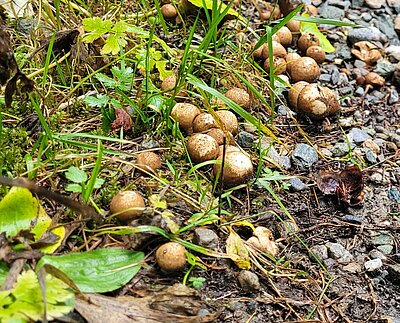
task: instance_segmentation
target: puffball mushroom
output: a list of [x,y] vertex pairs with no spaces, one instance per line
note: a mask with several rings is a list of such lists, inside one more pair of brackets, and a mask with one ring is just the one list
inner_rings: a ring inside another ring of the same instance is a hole
[[286,25],[291,32],[294,33],[299,33],[300,31],[300,21],[294,20],[293,19],[289,20],[286,24]]
[[225,141],[228,144],[230,142],[230,138],[227,137],[229,136],[226,136],[223,130],[219,128],[211,128],[207,133],[207,134],[215,139],[218,145],[223,145],[224,143],[224,138],[226,138]]
[[297,59],[301,58],[302,57],[298,54],[293,52],[294,53],[288,53],[286,57],[286,70],[289,74],[291,68]]
[[186,261],[186,249],[181,244],[174,242],[169,242],[160,246],[157,250],[155,255],[156,261],[161,270],[167,272],[171,272],[178,271],[184,268]]
[[[285,48],[279,43],[275,41],[272,41],[272,44],[273,56],[277,57],[281,57],[285,58],[287,56],[287,52]],[[268,44],[265,44],[263,47],[262,55],[264,59],[268,59],[269,57],[269,48]]]
[[201,112],[197,107],[189,103],[176,103],[171,112],[172,117],[179,123],[180,128],[184,130],[186,133],[191,134],[193,131],[193,122],[194,120]]
[[288,93],[288,101],[290,106],[295,110],[297,110],[297,102],[299,94],[303,88],[307,85],[309,85],[309,83],[304,81],[300,81],[296,83],[290,88],[290,89]]
[[240,88],[235,87],[230,89],[225,93],[225,96],[230,99],[234,102],[243,107],[249,107],[250,103],[250,95],[245,90]]
[[[223,172],[220,174],[220,178],[226,186],[233,186],[241,184],[245,182],[252,176],[253,172],[253,167],[251,159],[245,154],[240,151],[232,151],[225,154],[225,160]],[[217,176],[221,171],[221,164],[214,164],[213,168],[214,176]],[[221,154],[217,159],[222,161],[223,155]]]
[[[262,44],[262,45],[253,51],[253,57],[256,58],[261,58],[262,56],[263,46],[264,48],[265,44]],[[253,43],[252,46],[254,47],[256,44],[257,43]]]
[[196,133],[202,133],[208,131],[209,129],[216,128],[217,126],[213,116],[211,114],[207,113],[201,113],[194,119],[193,124],[193,131]]
[[[231,152],[241,152],[241,151],[238,147],[231,145],[226,145],[225,148],[225,155]],[[220,145],[218,151],[218,157],[223,156],[224,145]]]
[[168,20],[171,20],[177,17],[177,13],[178,15],[176,8],[171,4],[163,4],[165,5],[161,6],[161,12],[164,18]]
[[190,157],[193,162],[198,163],[210,160],[217,158],[218,150],[218,145],[216,140],[212,137],[206,134],[198,133],[192,135],[189,139],[187,143],[187,149]]
[[313,58],[318,64],[320,64],[324,62],[326,57],[325,51],[322,48],[322,47],[315,45],[308,47],[306,51],[306,56]]
[[308,48],[312,46],[319,46],[320,44],[318,37],[311,33],[305,33],[301,35],[297,42],[297,46],[299,50],[305,53]]
[[292,34],[289,28],[285,26],[282,26],[276,33],[276,34],[279,38],[279,42],[285,47],[287,47],[291,45],[292,41]]
[[[162,91],[169,91],[168,94],[171,94],[175,88],[175,87],[177,84],[177,79],[176,75],[171,75],[169,76],[168,76],[162,81],[161,88]],[[182,89],[180,89],[176,96],[185,97],[187,96],[187,92],[185,90],[187,86],[186,84],[185,84]]]
[[[273,69],[275,70],[275,74],[282,74],[285,72],[286,72],[287,65],[285,59],[281,57],[273,57]],[[264,62],[264,69],[268,72],[270,68],[270,63],[268,57]]]
[[297,109],[298,111],[307,115],[313,119],[321,119],[325,117],[330,116],[338,112],[340,108],[340,106],[334,93],[330,89],[326,87],[322,87],[315,83],[304,86],[298,96],[297,103]]
[[276,256],[280,250],[274,240],[272,233],[269,229],[265,227],[259,226],[260,227],[256,227],[253,233],[253,236],[248,239],[247,242],[249,244],[262,252],[272,254],[270,255]]
[[236,135],[238,132],[239,127],[238,120],[235,114],[232,112],[228,110],[219,110],[215,112],[216,114],[224,125],[227,131],[228,131],[234,135]]
[[319,66],[313,58],[309,57],[301,57],[294,62],[291,66],[290,71],[290,76],[293,82],[303,81],[312,82],[316,81],[320,75],[320,70]]
[[125,192],[120,192],[114,196],[111,202],[110,206],[110,210],[112,214],[116,214],[116,216],[119,220],[127,222],[134,219],[138,217],[143,213],[145,208],[145,204],[144,200],[142,196],[139,192],[135,191],[123,191]]
[[137,166],[145,170],[146,171],[154,172],[162,166],[162,163],[161,159],[159,155],[153,152],[149,151],[144,151],[146,152],[139,153],[137,156],[137,160],[136,162]]

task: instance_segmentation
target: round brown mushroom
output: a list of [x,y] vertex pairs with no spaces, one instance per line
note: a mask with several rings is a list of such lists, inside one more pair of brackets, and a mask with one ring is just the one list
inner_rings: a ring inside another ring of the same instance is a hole
[[308,47],[306,51],[306,56],[313,58],[318,64],[324,63],[326,56],[325,52],[322,47],[315,45]]
[[[263,46],[264,48],[265,44],[262,44],[262,45],[253,51],[253,57],[256,58],[261,58],[262,56]],[[253,47],[257,44],[255,43],[252,44],[253,48],[255,48]]]
[[202,133],[208,131],[209,129],[216,128],[217,126],[213,116],[211,114],[207,113],[201,113],[194,119],[193,124],[193,131],[196,133]]
[[300,26],[300,21],[295,20],[291,19],[286,24],[286,25],[291,32],[294,33],[299,33],[301,25]]
[[292,41],[292,34],[289,28],[285,26],[282,26],[276,33],[276,34],[279,38],[279,42],[285,47],[287,47],[291,45]]
[[[275,74],[280,75],[278,74],[282,74],[287,71],[286,70],[287,65],[285,59],[281,57],[273,57],[273,68],[275,72]],[[270,68],[269,59],[265,59],[264,64],[264,68],[268,73]]]
[[[272,44],[273,56],[277,57],[281,57],[285,58],[287,54],[287,52],[285,48],[279,43],[275,41],[272,41]],[[269,48],[268,44],[265,44],[263,47],[262,55],[264,59],[270,58],[269,57]]]
[[169,242],[160,246],[157,250],[155,255],[156,261],[161,270],[167,272],[171,272],[178,271],[184,268],[186,263],[186,249],[181,244],[174,242]]
[[239,127],[238,120],[235,114],[232,112],[228,110],[219,110],[215,112],[219,118],[224,125],[227,131],[228,131],[234,135],[236,135],[238,132]]
[[214,138],[206,134],[198,133],[194,133],[189,139],[187,143],[187,149],[190,157],[193,162],[198,163],[210,160],[217,158],[218,152],[218,144]]
[[[237,147],[229,144],[225,146],[225,155],[231,152],[241,152],[241,150]],[[220,145],[218,151],[218,157],[222,156],[223,154],[224,146],[222,145]]]
[[225,142],[228,143],[231,141],[229,137],[233,136],[230,133],[230,136],[226,136],[223,130],[219,128],[212,128],[206,133],[215,139],[218,144],[219,145],[223,145],[224,141],[224,137],[225,138]]
[[300,81],[296,83],[290,88],[290,89],[288,93],[288,102],[292,109],[296,110],[297,108],[297,102],[299,94],[303,88],[307,85],[309,85],[309,83],[304,81]]
[[[240,151],[232,151],[225,154],[225,158],[224,169],[221,175],[221,164],[214,164],[213,169],[214,175],[220,174],[220,178],[226,186],[233,186],[241,184],[245,182],[252,176],[253,172],[253,167],[251,159],[247,155]],[[218,157],[218,160],[222,160],[223,157],[222,154]]]
[[320,42],[317,36],[311,33],[305,33],[301,35],[297,42],[297,45],[298,49],[304,53],[305,53],[308,48],[312,46],[319,46],[320,44]]
[[320,75],[320,70],[319,66],[313,58],[307,57],[301,57],[294,62],[290,69],[290,76],[293,82],[303,81],[312,82],[316,81]]
[[297,102],[297,111],[303,113],[313,119],[321,119],[325,117],[330,116],[336,113],[340,110],[340,106],[336,97],[334,93],[330,89],[326,87],[322,87],[315,83],[304,86],[299,94]]
[[290,70],[294,63],[297,59],[301,58],[302,57],[298,54],[293,52],[294,53],[288,53],[286,57],[286,70],[290,75]]
[[143,214],[145,208],[145,204],[144,200],[142,196],[139,192],[135,191],[123,191],[125,192],[120,192],[114,196],[111,202],[110,207],[111,214],[115,214],[118,219],[122,221],[129,221],[139,217],[139,216]]
[[173,5],[169,3],[170,4],[165,4],[160,8],[161,10],[161,12],[164,18],[168,20],[171,20],[177,17],[178,14],[176,9]]
[[[161,88],[162,91],[169,91],[165,93],[169,95],[174,92],[174,90],[177,84],[177,79],[176,75],[172,75],[168,76],[162,81]],[[185,90],[187,86],[186,84],[185,84],[182,89],[179,90],[177,94],[177,96],[181,97],[185,97],[187,96],[187,92]]]
[[243,107],[247,107],[246,108],[250,106],[250,95],[245,90],[240,88],[235,87],[230,89],[225,93],[225,96],[234,102]]
[[187,133],[190,134],[193,132],[193,122],[194,120],[201,112],[197,107],[189,103],[176,103],[171,112],[171,116],[179,123],[179,127]]
[[137,160],[136,162],[137,166],[146,171],[151,172],[155,172],[156,170],[161,168],[162,164],[162,163],[161,159],[159,155],[151,151],[146,151],[139,153],[137,156]]

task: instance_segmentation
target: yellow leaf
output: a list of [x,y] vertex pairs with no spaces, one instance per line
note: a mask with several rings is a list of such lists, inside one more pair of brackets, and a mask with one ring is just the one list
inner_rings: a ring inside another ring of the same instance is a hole
[[250,227],[252,230],[253,231],[255,230],[255,226],[254,228],[253,224],[246,220],[242,220],[244,221],[239,221],[232,224],[232,226],[241,226]]
[[244,269],[249,269],[250,267],[250,260],[248,251],[242,240],[238,234],[230,228],[230,234],[226,242],[226,252],[228,255],[232,255],[232,259],[239,268]]
[[155,208],[166,209],[167,207],[167,202],[165,200],[161,200],[160,196],[155,194],[154,194],[150,196],[149,199],[150,204]]

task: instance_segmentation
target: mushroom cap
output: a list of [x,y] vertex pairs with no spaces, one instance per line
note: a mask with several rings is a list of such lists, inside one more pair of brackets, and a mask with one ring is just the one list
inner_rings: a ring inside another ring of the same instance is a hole
[[317,45],[318,47],[320,44],[320,42],[317,36],[311,33],[305,33],[301,35],[297,42],[297,47],[298,47],[300,51],[305,52],[311,46]]
[[326,87],[322,87],[315,83],[304,86],[299,94],[297,102],[297,110],[307,115],[311,118],[316,119],[321,119],[328,116],[332,115],[336,113],[340,110],[340,106],[335,95],[333,91]]
[[236,135],[238,132],[239,127],[238,120],[235,114],[232,112],[228,110],[219,110],[215,112],[220,119],[221,121],[224,125],[227,131],[228,131],[234,135]]
[[[273,56],[278,57],[286,57],[287,53],[286,49],[278,42],[276,41],[272,41],[272,44]],[[264,59],[270,58],[269,57],[269,48],[268,44],[265,44],[263,47],[262,55]]]
[[249,107],[250,103],[250,95],[243,89],[235,87],[228,90],[225,94],[226,97],[230,99],[234,102],[241,106],[245,107]]
[[294,33],[299,33],[300,31],[300,21],[299,21],[292,19],[290,20],[286,23],[286,25],[291,32]]
[[135,191],[124,191],[116,194],[113,198],[110,204],[110,210],[112,214],[118,213],[116,216],[119,220],[124,221],[128,221],[134,219],[138,217],[143,213],[145,208],[145,204],[144,200],[142,196],[139,192]]
[[308,47],[306,51],[306,56],[313,58],[318,64],[320,64],[324,62],[326,57],[325,50],[324,52],[323,48],[317,45],[313,45],[309,47]]
[[287,47],[291,45],[293,37],[292,38],[292,34],[289,28],[285,26],[282,26],[276,33],[276,34],[279,38],[279,42],[280,42],[282,46]]
[[[226,186],[232,186],[241,184],[245,182],[252,176],[253,172],[253,167],[251,159],[246,155],[240,151],[232,151],[225,154],[225,159],[224,168],[220,178],[221,178]],[[214,164],[213,171],[215,176],[220,172],[222,164]],[[222,160],[223,156],[222,155],[218,157],[218,160]]]
[[[227,145],[225,149],[225,155],[226,155],[231,152],[241,152],[241,150],[237,147],[233,145]],[[224,146],[222,145],[220,145],[218,151],[218,157],[223,156],[223,152]]]
[[187,143],[187,148],[189,155],[193,162],[198,163],[214,159],[217,157],[218,151],[218,144],[214,138],[206,134],[198,133],[194,133],[189,139]]
[[176,8],[171,4],[164,4],[160,9],[162,14],[165,19],[172,19],[176,17],[178,13],[177,12]]
[[[280,75],[278,74],[283,74],[286,70],[287,66],[286,61],[283,57],[273,57],[273,69],[275,70],[275,74]],[[270,68],[269,60],[267,57],[264,62],[264,68],[268,73]]]
[[304,81],[300,81],[296,83],[295,83],[290,89],[288,93],[288,101],[290,106],[295,110],[297,109],[297,102],[299,94],[304,87],[310,83]]
[[206,133],[215,139],[218,145],[223,145],[224,141],[225,136],[226,137],[225,142],[229,144],[230,140],[229,136],[226,136],[223,130],[219,128],[212,128]]
[[155,255],[156,261],[158,265],[163,271],[170,272],[177,271],[181,269],[185,266],[186,262],[186,249],[181,244],[174,242],[169,242],[160,246],[157,250]]
[[303,81],[312,82],[316,81],[320,75],[320,69],[318,65],[314,59],[310,57],[301,57],[294,62],[291,66],[290,71],[290,75],[293,82]]
[[[168,91],[166,94],[170,95],[173,91],[175,87],[177,84],[177,79],[176,75],[172,74],[174,75],[170,75],[164,78],[163,82],[162,80],[161,89],[163,91]],[[177,96],[181,97],[185,97],[187,96],[187,92],[185,90],[187,86],[186,83],[179,91],[177,94]]]
[[210,129],[218,127],[212,115],[208,113],[201,113],[194,119],[193,124],[193,131],[196,133],[202,133],[207,131]]
[[171,112],[171,116],[179,123],[180,128],[184,130],[185,132],[189,134],[193,132],[193,123],[194,119],[202,112],[197,107],[189,103],[176,103]]
[[159,155],[151,151],[145,151],[138,154],[136,164],[141,168],[147,171],[153,172],[162,167],[162,163],[161,159]]
[[295,53],[288,53],[286,57],[286,70],[290,75],[290,70],[293,65],[296,61],[298,59],[302,57],[299,54]]

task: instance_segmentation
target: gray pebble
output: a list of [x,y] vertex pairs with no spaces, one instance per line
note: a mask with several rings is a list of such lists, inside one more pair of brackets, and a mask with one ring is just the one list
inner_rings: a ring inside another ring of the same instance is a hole
[[348,214],[341,217],[341,220],[347,222],[355,224],[362,224],[363,222],[363,221],[359,216],[353,215]]
[[258,276],[254,273],[250,271],[246,270],[242,270],[238,276],[238,280],[240,285],[245,291],[252,292],[259,290],[261,288]]
[[312,165],[318,161],[318,155],[314,148],[307,144],[301,143],[296,145],[292,155],[293,164],[301,170],[306,170],[310,169]]
[[355,95],[360,97],[365,94],[363,93],[365,92],[363,87],[359,86],[359,88],[358,86],[355,92]]
[[389,77],[393,74],[396,69],[396,64],[392,63],[385,59],[382,59],[378,61],[374,70],[374,72],[375,72],[385,78]]
[[328,4],[330,2],[326,1],[319,7],[319,15],[324,18],[331,19],[342,20],[344,17],[344,10],[335,6],[332,6]]
[[365,159],[368,163],[368,164],[372,165],[377,163],[377,155],[372,151],[370,149],[366,149],[365,152]]
[[209,229],[203,228],[196,228],[194,232],[193,241],[193,243],[197,244],[204,247],[209,248],[214,250],[217,249],[219,240],[218,235],[213,231]]
[[253,146],[254,140],[254,136],[250,133],[245,131],[241,131],[238,135],[238,143],[241,147],[246,148],[250,148]]
[[151,139],[144,139],[142,143],[141,142],[141,147],[144,149],[150,149],[159,148],[160,146],[159,142],[155,140]]
[[382,260],[378,258],[379,259],[373,259],[365,262],[364,265],[365,269],[370,272],[374,271],[378,269],[383,266]]
[[332,149],[332,153],[334,157],[340,157],[344,156],[349,153],[349,151],[353,149],[355,146],[355,144],[354,143],[350,143],[350,148],[347,142],[345,143],[336,143]]
[[349,133],[348,136],[348,140],[351,142],[353,142],[358,145],[362,144],[365,141],[372,138],[371,137],[366,131],[358,128],[352,128]]
[[382,252],[376,249],[374,249],[370,251],[368,255],[369,255],[369,257],[373,259],[377,259],[386,260],[387,258]]
[[333,243],[329,242],[325,244],[328,249],[328,253],[330,257],[339,261],[351,261],[353,258],[352,254],[347,250],[346,251],[345,247],[338,243]]
[[390,255],[392,252],[394,247],[392,246],[394,245],[390,245],[388,244],[386,245],[381,245],[377,247],[378,250],[382,252],[382,253],[386,255]]
[[311,249],[314,254],[321,260],[324,260],[328,258],[328,250],[326,246],[324,245],[316,245],[311,248]]
[[305,190],[307,187],[305,183],[297,177],[293,177],[295,178],[291,178],[289,181],[290,184],[292,189],[297,192]]
[[371,240],[372,244],[377,245],[383,245],[387,244],[392,245],[393,243],[393,237],[387,234],[382,234],[375,236],[371,238]]
[[390,93],[388,100],[388,103],[391,104],[397,103],[399,100],[399,95],[396,89],[392,89],[391,88]]
[[395,202],[400,203],[400,192],[397,187],[394,186],[389,189],[388,194],[389,199]]
[[372,26],[371,27],[359,28],[350,28],[349,30],[348,39],[351,44],[353,44],[359,41],[368,41],[372,42],[377,41],[384,43],[388,42],[387,41],[387,37],[377,28]]

